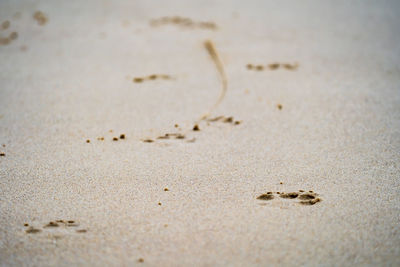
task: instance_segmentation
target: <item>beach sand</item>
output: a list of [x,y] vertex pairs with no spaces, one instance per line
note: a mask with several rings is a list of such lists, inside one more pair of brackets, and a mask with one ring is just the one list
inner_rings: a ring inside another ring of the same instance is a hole
[[[398,1],[72,1],[23,1],[1,0],[0,5],[0,22],[9,21],[0,27],[0,187],[0,266],[295,266],[400,266],[400,22]],[[198,119],[212,108],[222,93],[222,75],[216,67],[219,61],[228,80],[226,94],[207,119]],[[214,60],[203,44],[208,40],[212,43],[219,59]],[[298,192],[286,199],[276,192]],[[222,115],[218,121],[209,120]],[[196,123],[199,131],[192,131]]]

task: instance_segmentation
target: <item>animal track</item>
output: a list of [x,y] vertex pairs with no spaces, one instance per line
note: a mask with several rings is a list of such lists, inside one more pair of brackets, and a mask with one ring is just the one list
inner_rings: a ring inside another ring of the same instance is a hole
[[173,17],[163,17],[158,19],[154,19],[150,21],[150,25],[153,26],[157,26],[169,24],[176,25],[188,28],[200,28],[205,29],[216,30],[217,29],[217,25],[213,22],[196,22],[189,18],[175,16]]
[[[61,228],[68,229],[72,227],[75,228],[75,227],[79,227],[80,224],[73,220],[54,220],[56,221],[51,221],[46,224],[42,227],[41,228],[37,228],[33,226],[31,226],[27,223],[23,224],[25,225],[23,226],[28,228],[24,231],[28,234],[36,234],[41,232],[45,230],[53,229],[57,229]],[[76,229],[76,231],[74,232],[81,233],[86,233],[88,229]]]
[[[276,195],[283,199],[299,199],[300,201],[296,203],[298,203],[302,205],[313,205],[317,203],[322,201],[318,194],[312,191],[304,192],[304,190],[300,190],[297,192],[291,192],[287,193],[281,192],[276,192]],[[276,197],[275,196],[273,192],[268,192],[265,194],[263,194],[257,197],[258,200],[268,201],[272,200]]]
[[[0,37],[0,45],[6,45],[10,44],[10,43],[18,38],[18,33],[14,31],[8,34],[8,36],[4,37],[1,34]],[[8,20],[1,22],[0,28],[3,32],[4,31],[8,30],[11,25],[11,22]]]
[[[114,141],[124,140],[126,139],[126,135],[124,134],[120,134],[119,137],[114,136],[111,140]],[[103,141],[106,139],[103,137],[97,137],[97,140],[99,141]],[[86,143],[91,143],[91,141],[92,140],[88,139],[87,138]],[[110,130],[110,134],[111,133],[114,131]]]
[[259,65],[247,64],[246,66],[248,70],[262,71],[265,69],[276,70],[281,67],[282,67],[288,70],[297,70],[297,69],[299,65],[296,63],[292,64],[286,63],[270,63],[272,64],[264,65]]
[[137,83],[141,83],[147,80],[147,81],[152,80],[161,79],[166,80],[170,80],[171,78],[171,76],[163,74],[154,74],[144,77],[137,77],[133,78],[133,82]]

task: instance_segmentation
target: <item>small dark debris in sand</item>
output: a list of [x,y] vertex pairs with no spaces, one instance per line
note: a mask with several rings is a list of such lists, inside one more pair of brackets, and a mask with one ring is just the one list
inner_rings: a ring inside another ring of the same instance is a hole
[[125,139],[125,134],[121,134],[119,138],[121,139]]
[[174,127],[177,128],[180,126],[177,124],[175,124]]
[[1,151],[0,156],[4,156],[2,157],[6,156],[6,154],[2,152]]
[[10,21],[6,20],[7,21],[3,21],[1,24],[1,29],[4,30],[8,29],[10,26]]
[[249,69],[253,69],[253,65],[252,64],[248,64],[246,65],[247,69],[251,70]]
[[158,205],[161,206],[163,204],[160,202],[158,202]]
[[87,138],[86,143],[90,143],[90,140],[88,139]]
[[304,190],[299,190],[299,192],[304,192]]
[[42,26],[46,24],[48,20],[47,16],[42,12],[40,11],[36,11],[33,16],[33,18],[37,21],[38,25]]
[[118,138],[117,137],[113,137],[113,141],[118,141]]
[[155,141],[151,139],[146,139],[142,141],[146,143],[151,143]]
[[143,263],[144,261],[144,259],[143,258],[139,258],[138,261],[139,263]]
[[164,191],[169,191],[169,189],[168,188],[164,188]]
[[299,203],[303,205],[313,205],[321,201],[321,199],[319,198],[314,198],[316,199],[306,200],[300,201]]
[[88,231],[85,229],[79,229],[75,231],[78,233],[85,233]]
[[41,230],[39,229],[37,229],[33,227],[29,227],[26,231],[26,233],[31,234],[33,234],[41,232]]
[[28,223],[24,223],[24,226],[27,227],[30,225]]
[[281,186],[283,183],[284,182],[280,182]]
[[282,110],[283,106],[281,104],[277,104],[277,108],[280,110]]
[[68,220],[67,223],[75,223],[75,221],[73,220]]
[[56,220],[57,223],[65,223],[64,220]]
[[104,137],[98,137],[97,140],[102,141],[104,141]]
[[240,121],[235,121],[234,124],[236,125],[238,125],[242,122]]
[[274,199],[274,196],[271,194],[266,193],[268,194],[263,194],[257,197],[258,200],[270,200]]
[[194,125],[193,130],[194,131],[199,131],[200,129],[198,125],[196,125],[198,124]]
[[286,193],[280,194],[280,197],[283,198],[288,198],[293,199],[298,197],[300,195],[296,192],[289,192],[291,193]]
[[59,226],[57,222],[54,222],[53,221],[49,222],[47,225],[43,226],[46,228],[51,227],[58,227]]
[[260,71],[264,70],[264,66],[260,65],[258,65],[254,68],[258,71]]

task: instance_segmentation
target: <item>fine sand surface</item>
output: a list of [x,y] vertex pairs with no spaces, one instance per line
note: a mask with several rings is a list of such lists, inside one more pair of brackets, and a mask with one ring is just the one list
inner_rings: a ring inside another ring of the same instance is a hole
[[[0,0],[0,15],[0,28],[0,232],[0,265],[29,266],[298,266],[400,266],[400,4],[398,0],[388,1],[263,1],[26,1]],[[206,119],[201,119],[220,98],[220,102]],[[222,94],[224,76],[227,82],[226,95]],[[192,131],[197,122],[199,131]]]

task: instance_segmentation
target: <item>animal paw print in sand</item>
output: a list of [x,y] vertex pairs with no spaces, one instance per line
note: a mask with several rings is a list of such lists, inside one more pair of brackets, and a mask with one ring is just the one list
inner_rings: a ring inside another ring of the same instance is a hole
[[258,200],[269,201],[275,199],[276,195],[283,199],[292,199],[301,200],[296,203],[298,203],[302,205],[313,205],[317,203],[322,201],[318,194],[312,191],[305,192],[304,190],[300,190],[297,192],[291,192],[287,193],[281,192],[276,192],[276,194],[272,192],[268,192],[257,197]]
[[[51,221],[40,228],[37,228],[26,223],[23,225],[28,228],[24,231],[28,234],[36,234],[41,232],[45,230],[55,229],[59,229],[62,228],[67,229],[74,228],[76,233],[86,233],[88,229],[80,228],[79,227],[79,223],[73,220],[58,220],[54,221]],[[75,229],[78,228],[80,229]]]

